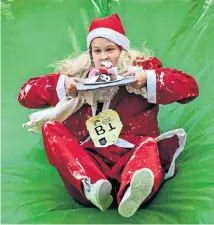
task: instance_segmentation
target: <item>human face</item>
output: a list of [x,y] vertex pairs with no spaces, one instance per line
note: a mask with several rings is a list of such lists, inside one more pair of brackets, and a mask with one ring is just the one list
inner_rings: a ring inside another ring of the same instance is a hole
[[119,57],[121,53],[121,48],[117,45],[109,40],[105,38],[96,38],[92,40],[91,45],[91,52],[93,61],[96,69],[99,69],[100,66],[103,61],[106,61],[111,62],[113,67],[117,66]]

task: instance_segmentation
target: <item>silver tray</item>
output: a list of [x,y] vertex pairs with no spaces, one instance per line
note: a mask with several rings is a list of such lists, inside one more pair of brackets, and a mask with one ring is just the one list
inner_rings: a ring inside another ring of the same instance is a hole
[[83,84],[85,83],[77,83],[77,90],[91,90],[100,88],[116,86],[121,86],[129,84],[135,81],[136,81],[136,76],[132,75],[130,76],[124,77],[124,78],[119,80],[106,82],[98,82]]

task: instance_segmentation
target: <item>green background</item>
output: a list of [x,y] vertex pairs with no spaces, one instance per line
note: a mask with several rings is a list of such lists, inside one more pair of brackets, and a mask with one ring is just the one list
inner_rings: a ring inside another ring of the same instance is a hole
[[[2,100],[1,104],[2,108],[2,166],[1,170],[2,180],[1,206],[2,214],[2,223],[127,223],[214,223],[214,104],[213,88],[214,78],[214,0],[95,0],[3,0],[2,5]],[[159,118],[162,131],[167,131],[177,128],[183,127],[188,134],[187,144],[184,151],[177,161],[179,172],[175,178],[165,182],[155,199],[145,208],[140,210],[132,217],[127,219],[119,216],[116,209],[110,209],[104,213],[95,208],[86,208],[73,201],[64,190],[62,183],[55,170],[47,161],[43,147],[41,135],[35,135],[22,128],[22,124],[28,120],[28,115],[33,111],[21,107],[17,101],[17,94],[21,85],[30,77],[46,74],[53,71],[49,65],[58,60],[65,58],[72,53],[86,50],[86,38],[88,26],[94,17],[106,16],[116,12],[119,14],[125,27],[127,35],[131,41],[131,47],[140,48],[145,41],[147,47],[153,50],[155,54],[163,63],[165,67],[177,68],[194,76],[199,84],[200,90],[200,97],[188,105],[180,105],[176,103],[170,105],[162,106]]]

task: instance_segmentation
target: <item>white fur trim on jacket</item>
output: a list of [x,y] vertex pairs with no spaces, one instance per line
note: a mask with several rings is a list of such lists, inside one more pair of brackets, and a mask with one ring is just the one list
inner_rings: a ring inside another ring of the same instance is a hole
[[156,103],[157,102],[156,97],[156,77],[155,70],[145,70],[145,71],[147,75],[147,96],[148,102],[152,103]]
[[157,142],[162,140],[165,139],[169,138],[175,135],[177,135],[177,136],[179,140],[179,146],[176,151],[174,155],[170,166],[168,171],[165,175],[164,179],[167,179],[174,176],[175,168],[175,161],[176,159],[183,150],[185,145],[186,141],[187,134],[185,133],[184,129],[176,129],[162,134],[156,138],[155,139]]
[[89,33],[87,37],[87,48],[89,49],[91,42],[94,38],[98,37],[102,37],[107,39],[121,46],[126,50],[128,51],[130,46],[130,42],[128,38],[120,33],[114,30],[107,28],[96,28]]
[[66,76],[64,75],[60,75],[58,80],[56,89],[59,100],[60,100],[64,97],[66,96],[65,88],[64,83],[65,85],[65,78]]

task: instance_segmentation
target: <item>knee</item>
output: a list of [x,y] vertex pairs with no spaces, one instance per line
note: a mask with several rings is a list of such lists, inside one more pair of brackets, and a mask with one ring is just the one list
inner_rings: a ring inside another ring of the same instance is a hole
[[60,122],[56,121],[49,121],[45,123],[44,123],[42,127],[42,132],[46,132],[45,133],[56,128],[57,127],[61,126],[62,124]]
[[155,139],[151,137],[143,137],[139,140],[138,145],[138,146],[151,145],[157,146],[157,143]]
[[42,129],[42,133],[43,137],[57,136],[61,136],[65,137],[72,138],[72,136],[70,132],[61,122],[57,121],[48,121],[50,122],[46,122],[43,126]]

